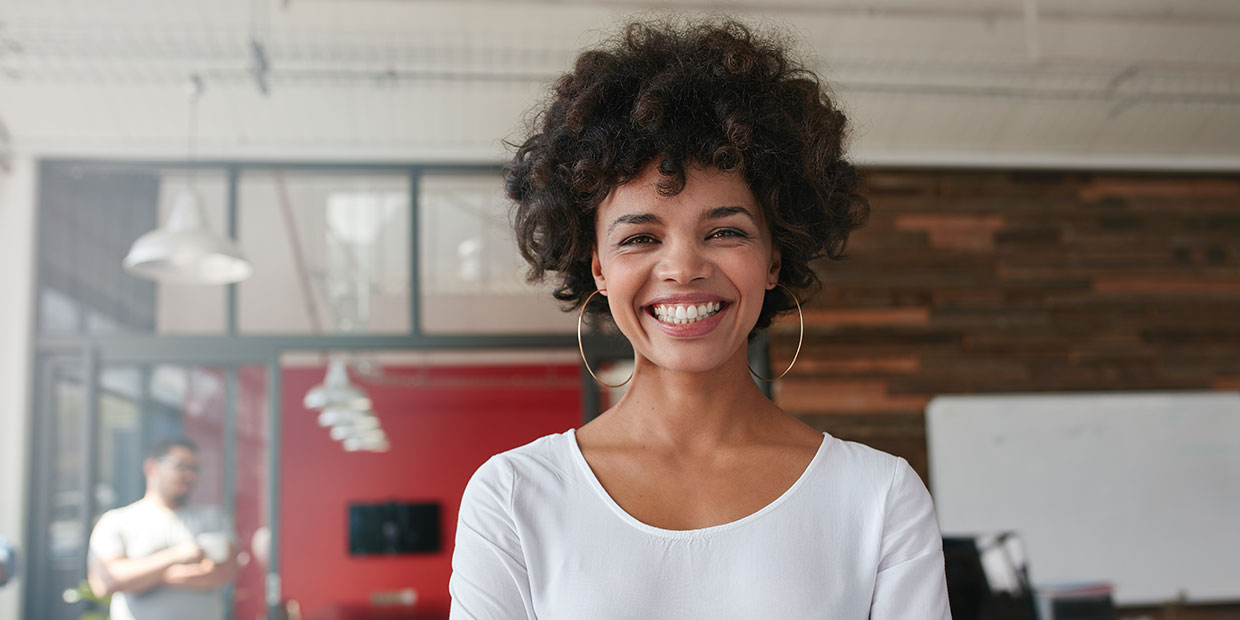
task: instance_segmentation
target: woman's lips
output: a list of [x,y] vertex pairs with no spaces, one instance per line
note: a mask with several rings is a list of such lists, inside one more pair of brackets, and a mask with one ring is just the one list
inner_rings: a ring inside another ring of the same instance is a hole
[[[690,304],[657,304],[649,306],[645,313],[663,332],[674,337],[685,338],[699,337],[708,333],[718,326],[726,312],[730,310],[732,304],[725,302],[714,302],[702,304],[692,304],[696,308],[707,307],[706,315],[703,319],[701,311],[690,313],[687,308]],[[674,318],[681,315],[686,315],[680,319]],[[696,314],[691,319],[689,314]],[[687,321],[677,323],[676,320]]]

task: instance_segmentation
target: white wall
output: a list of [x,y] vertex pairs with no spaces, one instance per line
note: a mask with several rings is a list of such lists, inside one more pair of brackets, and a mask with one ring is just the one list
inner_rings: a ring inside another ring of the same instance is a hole
[[[25,494],[28,454],[25,443],[28,434],[29,358],[32,321],[31,312],[35,219],[35,166],[31,157],[18,155],[13,161],[10,174],[0,173],[0,291],[2,295],[0,303],[0,533],[13,542],[20,543],[24,532]],[[0,618],[17,618],[20,602],[20,580],[0,590]]]

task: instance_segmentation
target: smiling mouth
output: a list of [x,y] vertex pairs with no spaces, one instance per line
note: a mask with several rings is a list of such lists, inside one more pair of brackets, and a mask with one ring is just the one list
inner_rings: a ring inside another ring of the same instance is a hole
[[648,312],[658,321],[668,324],[691,324],[711,317],[718,313],[727,306],[726,302],[710,302],[698,304],[656,304],[649,307]]

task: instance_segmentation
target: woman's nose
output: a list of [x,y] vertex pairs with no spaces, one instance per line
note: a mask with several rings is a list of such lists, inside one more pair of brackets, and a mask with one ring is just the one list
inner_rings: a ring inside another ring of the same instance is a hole
[[700,246],[690,242],[665,242],[665,251],[658,264],[657,275],[660,279],[686,283],[699,278],[709,278],[712,272],[713,264]]

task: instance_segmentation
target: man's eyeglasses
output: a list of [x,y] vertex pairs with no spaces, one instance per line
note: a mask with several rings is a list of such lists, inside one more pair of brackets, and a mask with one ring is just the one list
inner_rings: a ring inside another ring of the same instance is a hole
[[180,462],[171,460],[161,459],[160,462],[172,468],[176,471],[182,473],[199,473],[200,469],[198,464]]

